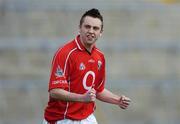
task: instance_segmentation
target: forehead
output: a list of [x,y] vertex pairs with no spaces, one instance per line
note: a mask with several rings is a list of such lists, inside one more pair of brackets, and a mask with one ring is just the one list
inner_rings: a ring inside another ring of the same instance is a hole
[[87,16],[84,18],[83,25],[89,25],[94,26],[101,27],[102,23],[100,19],[99,18],[95,18],[88,16]]

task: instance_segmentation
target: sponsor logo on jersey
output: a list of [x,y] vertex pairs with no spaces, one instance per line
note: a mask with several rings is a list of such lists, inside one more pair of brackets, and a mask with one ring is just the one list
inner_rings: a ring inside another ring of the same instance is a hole
[[96,61],[92,59],[91,59],[87,61],[90,63],[94,63]]
[[102,65],[102,63],[99,59],[98,61],[98,70],[100,70]]
[[56,81],[52,81],[52,84],[55,84],[53,85],[58,84],[66,84],[68,82],[65,80],[58,80]]
[[84,63],[80,63],[79,69],[81,70],[85,70],[85,66]]
[[55,75],[57,78],[62,77],[63,77],[63,71],[60,67],[59,65],[56,70]]

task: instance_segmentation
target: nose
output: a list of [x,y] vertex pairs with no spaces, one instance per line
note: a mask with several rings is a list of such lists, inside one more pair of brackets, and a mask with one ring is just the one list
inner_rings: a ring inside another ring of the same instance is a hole
[[90,27],[88,32],[90,33],[93,33],[94,31],[92,26],[91,29]]

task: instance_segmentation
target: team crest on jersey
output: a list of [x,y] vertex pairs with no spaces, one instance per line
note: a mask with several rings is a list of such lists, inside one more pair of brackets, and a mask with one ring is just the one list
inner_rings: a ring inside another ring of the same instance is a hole
[[85,70],[85,66],[84,63],[80,63],[79,69],[81,70]]
[[57,78],[60,77],[64,76],[63,75],[63,71],[60,67],[59,65],[56,70],[55,75]]
[[99,59],[98,61],[98,70],[100,70],[102,65],[102,63]]

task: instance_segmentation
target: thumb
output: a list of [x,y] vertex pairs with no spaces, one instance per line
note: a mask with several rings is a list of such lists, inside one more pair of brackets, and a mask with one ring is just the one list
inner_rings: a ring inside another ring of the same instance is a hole
[[95,94],[96,94],[96,91],[93,87],[90,91]]

